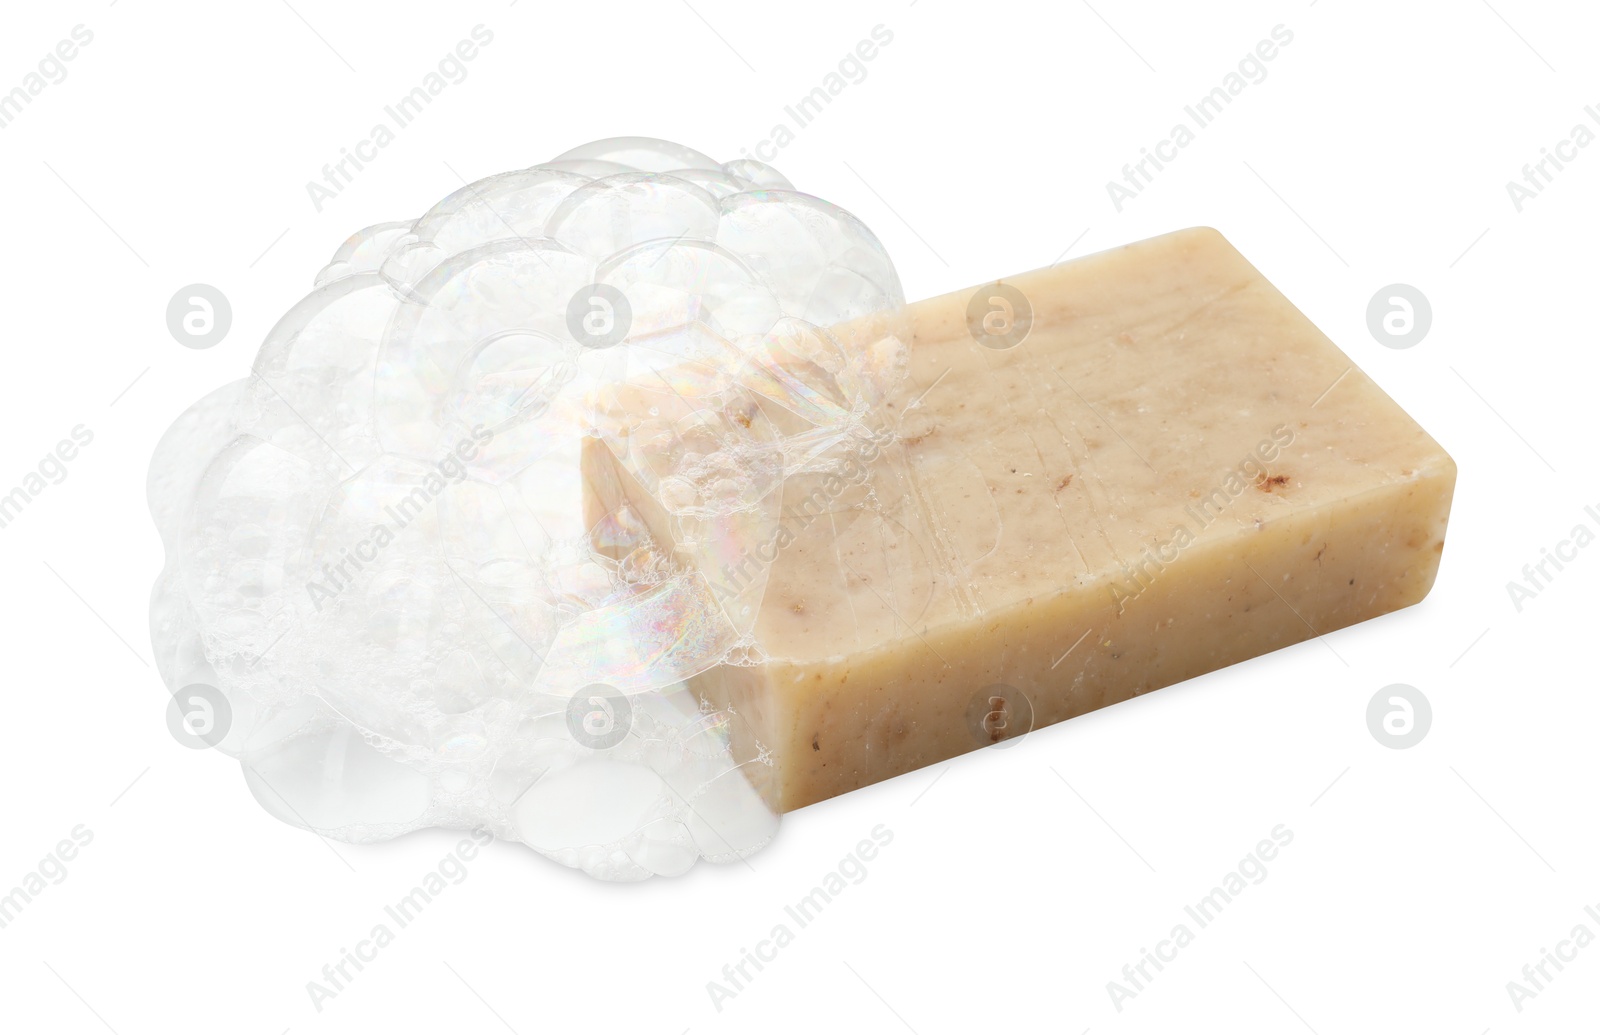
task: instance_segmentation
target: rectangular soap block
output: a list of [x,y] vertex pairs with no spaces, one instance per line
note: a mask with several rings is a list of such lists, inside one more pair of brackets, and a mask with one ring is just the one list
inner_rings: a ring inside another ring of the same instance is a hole
[[[1439,568],[1456,467],[1441,447],[1213,229],[1187,230],[909,306],[914,329],[909,376],[892,401],[884,449],[868,443],[860,460],[873,471],[865,486],[802,476],[784,484],[783,545],[767,568],[753,630],[763,652],[757,664],[721,665],[691,680],[701,697],[742,715],[741,731],[773,755],[773,802],[788,811],[1413,604],[1427,595]],[[666,519],[601,449],[584,461],[601,510],[627,499],[665,536]],[[1031,310],[1028,334],[1009,348],[1004,334]]]

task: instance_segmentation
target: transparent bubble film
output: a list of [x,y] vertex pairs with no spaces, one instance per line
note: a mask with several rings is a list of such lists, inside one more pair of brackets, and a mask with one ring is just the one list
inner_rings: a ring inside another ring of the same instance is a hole
[[[696,688],[711,674],[763,662],[756,622],[766,584],[761,562],[780,538],[783,487],[850,468],[864,441],[883,441],[888,398],[904,375],[908,335],[900,282],[876,236],[846,211],[796,190],[776,171],[750,159],[724,163],[665,141],[626,137],[588,144],[535,167],[488,177],[454,192],[414,221],[375,225],[352,236],[265,338],[248,377],[212,392],[176,419],[153,456],[147,490],[167,559],[151,598],[151,635],[162,676],[174,696],[194,687],[220,698],[227,720],[208,743],[241,762],[249,790],[277,818],[328,837],[366,843],[429,827],[485,829],[601,879],[631,880],[749,856],[775,835],[774,759],[739,706],[717,706]],[[886,508],[869,477],[851,506]]]

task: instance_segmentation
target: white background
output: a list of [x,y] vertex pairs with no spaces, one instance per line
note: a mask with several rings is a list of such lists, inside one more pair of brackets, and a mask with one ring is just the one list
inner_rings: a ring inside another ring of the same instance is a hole
[[[1600,1006],[1600,944],[1586,949],[1518,1012],[1506,986],[1597,908],[1595,624],[1600,548],[1587,549],[1519,612],[1505,586],[1600,506],[1594,456],[1596,145],[1518,212],[1505,187],[1600,104],[1594,9],[1553,0],[1167,2],[743,4],[728,0],[598,5],[490,2],[11,5],[0,38],[0,89],[13,87],[78,23],[95,34],[68,70],[0,134],[6,316],[0,483],[8,491],[77,423],[96,439],[0,537],[6,650],[0,891],[21,879],[78,823],[94,840],[0,935],[0,1029],[17,1032],[680,1031],[1429,1032],[1572,1032]],[[1217,226],[1455,456],[1461,477],[1438,587],[1421,606],[787,816],[776,843],[749,861],[625,887],[596,883],[517,846],[496,844],[318,1014],[305,988],[443,857],[459,836],[434,832],[368,848],[324,843],[262,812],[230,760],[173,743],[145,629],[148,589],[162,561],[142,489],[153,442],[188,402],[246,371],[258,342],[347,234],[370,223],[413,216],[469,179],[529,165],[590,139],[632,132],[677,140],[726,160],[755,145],[879,23],[894,41],[774,162],[798,187],[849,207],[879,232],[915,299],[1196,223]],[[319,213],[304,187],[481,22],[495,39],[445,94]],[[1268,872],[1119,1012],[1106,988],[1279,823],[1295,834]],[[1242,96],[1120,213],[1105,188],[1280,23],[1294,38]],[[706,989],[879,823],[895,836],[867,871],[719,1013]],[[164,326],[168,298],[193,281],[218,285],[233,302],[233,331],[208,352],[179,347]],[[1418,747],[1393,751],[1367,732],[1367,701],[1392,682],[1412,683],[1431,699],[1435,725]],[[1383,348],[1366,329],[1368,299],[1394,281],[1418,286],[1434,307],[1431,333],[1411,350]]]

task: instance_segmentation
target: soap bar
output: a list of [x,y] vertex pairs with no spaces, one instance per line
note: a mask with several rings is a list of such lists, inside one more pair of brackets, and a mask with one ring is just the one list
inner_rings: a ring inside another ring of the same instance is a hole
[[[1437,575],[1456,476],[1451,457],[1216,231],[1198,227],[911,305],[910,372],[884,407],[892,424],[860,436],[859,477],[805,474],[783,484],[782,535],[766,549],[703,574],[730,599],[757,599],[753,657],[698,673],[690,682],[704,701],[742,716],[740,750],[770,755],[773,804],[789,811],[1419,602]],[[673,539],[669,519],[601,446],[585,452],[586,479],[596,515],[627,502],[660,540]]]

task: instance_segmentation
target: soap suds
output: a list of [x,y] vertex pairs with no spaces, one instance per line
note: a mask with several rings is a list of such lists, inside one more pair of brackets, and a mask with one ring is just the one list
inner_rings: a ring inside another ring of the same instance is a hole
[[[906,367],[904,296],[878,240],[849,213],[793,189],[774,169],[747,159],[724,164],[668,142],[619,137],[462,187],[416,220],[381,224],[352,236],[263,343],[249,378],[216,390],[177,419],[152,458],[147,491],[168,557],[151,599],[152,642],[170,690],[206,683],[226,696],[234,719],[218,748],[241,761],[250,791],[275,816],[325,836],[366,843],[429,827],[488,830],[600,878],[629,881],[750,855],[774,836],[771,751],[735,733],[744,717],[699,701],[684,681],[720,665],[751,665],[764,657],[752,631],[765,589],[764,569],[730,587],[711,585],[726,563],[757,557],[779,530],[785,481],[836,472],[867,428],[893,426],[882,406]],[[585,461],[584,444],[599,445],[648,496],[591,513],[609,490]]]

